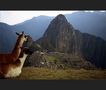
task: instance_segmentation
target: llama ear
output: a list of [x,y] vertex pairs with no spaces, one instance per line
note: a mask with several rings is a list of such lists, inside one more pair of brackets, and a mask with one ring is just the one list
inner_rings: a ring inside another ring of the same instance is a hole
[[16,35],[20,35],[20,34],[16,32]]

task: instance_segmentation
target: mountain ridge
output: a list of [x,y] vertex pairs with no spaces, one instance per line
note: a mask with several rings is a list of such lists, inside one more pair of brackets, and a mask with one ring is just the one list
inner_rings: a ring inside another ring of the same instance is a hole
[[[102,38],[102,39],[106,40],[106,34],[105,36],[106,30],[105,31],[106,27],[106,12],[101,12],[97,11],[91,12],[78,11],[80,12],[76,12],[71,14],[65,14],[65,16],[67,19],[69,23],[70,23],[77,29],[84,33],[88,33]],[[43,36],[43,35],[49,24],[52,19],[53,21],[54,15],[53,17],[45,16],[41,16],[43,15],[36,17],[34,17],[21,23],[20,23],[13,25],[9,25],[12,26],[13,30],[14,31],[21,32],[23,30],[33,38],[33,40],[36,40]]]

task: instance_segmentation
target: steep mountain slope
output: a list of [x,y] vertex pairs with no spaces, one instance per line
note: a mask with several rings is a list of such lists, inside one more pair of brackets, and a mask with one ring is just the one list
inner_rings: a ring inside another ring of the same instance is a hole
[[29,35],[35,40],[39,39],[43,34],[48,26],[52,18],[53,17],[41,16],[37,16],[39,17],[34,17],[31,19],[23,22],[19,24],[13,25],[13,30],[19,32],[23,31],[21,30],[25,31],[25,33]]
[[45,33],[44,33],[43,37],[36,41],[38,43],[45,49],[48,49],[50,51],[57,51],[61,52],[70,53],[74,55],[78,55],[81,56],[87,60],[88,60],[94,64],[98,67],[100,67],[105,68],[106,66],[106,55],[105,57],[106,49],[106,42],[102,39],[98,37],[95,37],[95,36],[84,33],[82,33],[79,31],[74,29],[74,27],[69,23],[65,17],[66,16],[59,14],[61,15],[59,15],[52,20]]
[[105,41],[106,39],[106,34],[105,36],[106,32],[106,12],[101,12],[97,11],[93,12],[85,12],[81,11],[83,12],[79,11],[81,12],[77,12],[70,14],[65,15],[68,20],[74,27],[78,29],[82,32],[85,32],[93,35],[98,36],[104,39]]

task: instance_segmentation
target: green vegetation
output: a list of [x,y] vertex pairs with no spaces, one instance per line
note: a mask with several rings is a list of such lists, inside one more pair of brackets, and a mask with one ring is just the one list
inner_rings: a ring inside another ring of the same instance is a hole
[[58,63],[60,62],[59,56],[58,56],[55,54],[52,55],[46,54],[42,57],[48,62],[57,62],[55,63],[59,62]]
[[44,68],[27,67],[24,67],[20,76],[16,78],[12,78],[12,79],[23,80],[99,80],[97,79],[103,80],[105,79],[106,81],[106,70],[90,70],[78,69],[80,70],[76,69],[64,69],[66,70],[61,69],[55,70]]
[[57,59],[56,57],[52,56],[46,56],[46,59],[49,61],[53,61]]

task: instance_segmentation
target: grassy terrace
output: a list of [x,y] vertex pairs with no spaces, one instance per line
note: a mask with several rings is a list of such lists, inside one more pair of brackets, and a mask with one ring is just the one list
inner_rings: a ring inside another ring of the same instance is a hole
[[106,70],[86,70],[82,69],[78,70],[74,69],[58,70],[53,70],[45,68],[40,68],[28,67],[24,67],[20,76],[15,78],[11,78],[13,79],[24,80],[103,80],[105,79],[106,81]]

